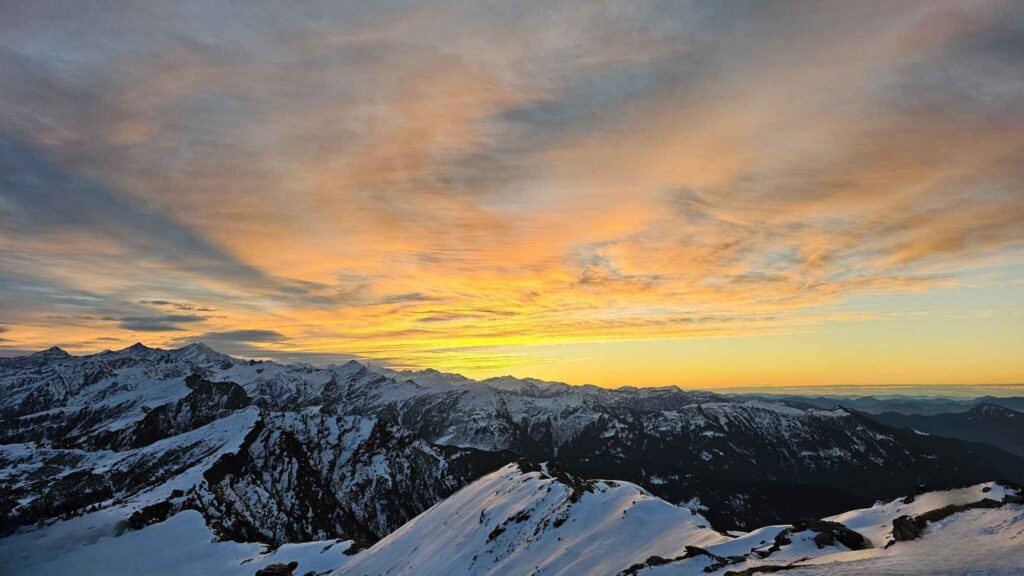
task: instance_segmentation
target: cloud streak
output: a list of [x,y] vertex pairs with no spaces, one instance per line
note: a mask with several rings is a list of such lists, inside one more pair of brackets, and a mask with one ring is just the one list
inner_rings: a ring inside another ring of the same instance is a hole
[[116,319],[122,329],[131,331],[142,332],[173,332],[186,330],[185,325],[203,322],[204,318],[200,316],[177,314],[136,317],[125,317]]

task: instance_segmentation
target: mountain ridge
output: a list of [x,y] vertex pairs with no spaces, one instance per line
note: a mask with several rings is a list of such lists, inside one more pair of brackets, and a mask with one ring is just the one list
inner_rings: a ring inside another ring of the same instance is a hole
[[[940,489],[989,479],[1024,478],[1024,460],[990,447],[891,428],[842,407],[825,409],[797,402],[756,400],[675,388],[603,388],[503,378],[497,386],[434,372],[398,375],[354,361],[322,368],[233,358],[199,343],[169,351],[136,344],[123,349],[78,357],[52,351],[0,362],[0,468],[0,485],[10,496],[0,507],[5,530],[126,498],[184,474],[195,480],[150,502],[165,513],[196,508],[223,537],[279,544],[332,536],[372,542],[492,469],[520,457],[559,462],[578,475],[631,481],[668,502],[706,509],[711,523],[721,529],[746,529],[799,516],[819,517],[903,493],[926,481]],[[233,473],[206,477],[218,454],[234,454]],[[365,428],[378,431],[374,437],[339,432]],[[301,490],[288,470],[304,470]],[[110,469],[121,471],[110,482],[103,475]],[[343,503],[331,494],[350,494]]]

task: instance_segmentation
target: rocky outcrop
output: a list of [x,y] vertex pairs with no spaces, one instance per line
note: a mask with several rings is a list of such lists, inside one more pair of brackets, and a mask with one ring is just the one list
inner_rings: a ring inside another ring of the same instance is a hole
[[1022,503],[1021,495],[1006,495],[1001,501],[987,498],[971,503],[956,505],[950,505],[913,516],[903,515],[893,520],[892,538],[896,542],[914,540],[921,536],[927,524],[937,522],[963,511],[977,509],[992,509],[1001,507],[1007,504]]
[[[644,562],[635,564],[619,573],[619,576],[633,576],[648,568],[682,562],[699,557],[705,557],[707,562],[702,568],[704,572],[711,573],[733,566],[752,561],[756,562],[770,558],[774,554],[792,544],[794,534],[806,531],[816,532],[813,541],[819,549],[840,544],[851,550],[860,550],[871,546],[871,542],[859,533],[838,522],[813,519],[803,519],[780,531],[775,536],[771,546],[752,549],[749,553],[740,555],[721,556],[701,547],[693,546],[686,546],[684,555],[673,558],[651,557]],[[760,565],[739,571],[726,571],[725,574],[734,574],[738,576],[759,572],[772,572],[788,569],[787,565]]]
[[204,473],[204,482],[186,497],[183,507],[203,512],[212,528],[223,537],[239,541],[259,541],[274,545],[298,541],[340,538],[373,543],[453,492],[511,459],[511,455],[431,445],[388,423],[370,418],[341,418],[320,414],[266,414],[237,453],[225,455]]
[[293,561],[286,564],[282,563],[278,563],[270,564],[256,572],[256,576],[294,576],[294,571],[298,566],[298,562]]
[[173,504],[169,501],[162,501],[142,508],[131,514],[128,520],[129,527],[134,530],[139,530],[149,525],[164,521],[169,516],[173,509]]
[[852,550],[859,550],[871,547],[871,542],[862,535],[838,522],[814,519],[803,519],[793,523],[792,530],[797,532],[808,530],[815,532],[814,542],[820,548],[838,543]]
[[914,540],[920,537],[923,531],[923,524],[920,524],[911,517],[906,515],[903,515],[896,518],[892,521],[892,535],[894,540],[898,542]]

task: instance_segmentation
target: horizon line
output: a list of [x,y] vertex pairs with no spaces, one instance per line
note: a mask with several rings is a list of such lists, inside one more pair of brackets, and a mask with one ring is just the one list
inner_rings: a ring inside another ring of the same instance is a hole
[[[16,349],[0,347],[0,358],[14,358],[25,357],[50,350],[57,349],[72,357],[81,358],[110,352],[114,353],[128,350],[139,345],[151,350],[168,351],[181,350],[190,346],[201,345],[219,354],[243,361],[251,361],[270,362],[284,366],[307,365],[322,369],[354,362],[363,365],[372,365],[396,372],[417,372],[432,371],[445,374],[452,374],[477,382],[501,378],[527,379],[576,387],[590,386],[607,389],[632,388],[654,389],[659,388],[676,388],[683,391],[703,391],[734,394],[759,393],[766,395],[784,395],[788,393],[763,391],[772,389],[809,390],[844,388],[880,389],[891,388],[957,388],[961,389],[982,388],[1021,388],[1024,392],[1024,382],[996,383],[925,384],[893,383],[865,384],[836,383],[820,384],[765,384],[741,386],[724,386],[711,388],[687,387],[677,384],[646,386],[626,384],[618,386],[606,386],[589,383],[579,384],[553,380],[544,380],[527,376],[523,377],[506,374],[480,379],[469,377],[459,372],[440,370],[429,367],[413,369],[407,368],[392,368],[376,360],[351,357],[345,360],[346,353],[338,353],[338,362],[331,362],[326,364],[314,362],[287,362],[266,358],[257,358],[234,355],[222,352],[201,341],[195,341],[176,348],[165,348],[150,346],[139,341],[116,350],[106,348],[96,352],[74,354],[57,345],[37,350]],[[886,394],[846,395],[835,394],[839,397],[887,396]],[[964,399],[973,398],[964,395]]]

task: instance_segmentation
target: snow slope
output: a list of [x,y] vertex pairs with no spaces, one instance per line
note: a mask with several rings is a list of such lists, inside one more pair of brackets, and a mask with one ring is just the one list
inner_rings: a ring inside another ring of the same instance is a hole
[[963,505],[977,502],[986,498],[1001,501],[1009,494],[1016,494],[1016,490],[1008,489],[1000,484],[990,482],[953,490],[929,492],[915,497],[908,503],[901,499],[888,502],[880,502],[869,508],[851,511],[833,516],[827,519],[839,522],[869,538],[877,546],[883,546],[891,539],[892,527],[892,520],[902,515],[915,516],[951,505]]
[[[706,574],[719,575],[762,567],[765,573],[784,565],[787,574],[831,576],[858,576],[879,574],[913,576],[949,575],[1010,576],[1024,573],[1024,504],[1008,502],[997,508],[968,509],[927,524],[921,537],[915,540],[894,542],[891,536],[893,520],[901,516],[917,516],[952,505],[963,506],[987,499],[1000,502],[1018,495],[1020,490],[995,483],[985,483],[955,490],[929,492],[910,498],[877,503],[870,508],[855,510],[824,519],[842,524],[868,538],[870,546],[860,550],[852,550],[838,543],[820,547],[813,541],[814,534],[809,531],[793,533],[790,526],[771,526],[740,535],[727,542],[710,546],[705,549],[715,556],[733,558],[730,564],[710,567],[714,563],[708,556],[698,555],[639,570],[637,574],[644,576],[693,576]],[[790,542],[770,551],[779,534],[788,529]]]
[[[273,562],[299,561],[298,575],[308,571],[335,576],[432,576],[607,575],[674,576],[721,575],[755,569],[773,571],[785,566],[787,574],[834,576],[875,574],[1012,576],[1024,565],[1024,509],[1017,489],[989,483],[956,490],[920,494],[909,503],[901,499],[831,517],[871,537],[873,546],[855,551],[837,541],[818,543],[816,527],[770,526],[747,533],[723,534],[711,529],[703,516],[670,504],[627,482],[580,479],[553,465],[536,465],[522,460],[490,473],[425,511],[371,547],[349,556],[352,542],[333,540],[288,544],[272,550],[261,544],[218,541],[198,512],[187,510],[140,529],[131,529],[126,518],[146,496],[65,520],[53,520],[0,539],[0,574],[67,576],[83,574],[243,576]],[[884,546],[893,518],[904,515],[920,515],[945,506],[975,503],[982,499],[1009,500],[999,508],[969,509],[928,524],[920,538]]]
[[908,503],[901,499],[829,518],[870,538],[852,549],[838,540],[819,541],[822,526],[841,531],[843,526],[825,523],[770,526],[747,533],[724,535],[708,528],[704,517],[661,501],[633,484],[609,481],[583,481],[544,465],[538,469],[515,463],[481,479],[443,501],[333,572],[331,576],[440,575],[450,576],[513,575],[597,575],[688,576],[773,572],[784,566],[792,574],[839,575],[896,574],[922,576],[940,574],[1016,575],[1024,564],[1024,504],[1006,503],[995,509],[968,509],[927,525],[922,538],[887,545],[893,518],[904,515],[916,516],[950,505],[972,504],[984,499],[1000,501],[1019,492],[992,482],[955,490],[924,493]]
[[328,541],[286,545],[272,551],[257,543],[217,542],[200,515],[194,511],[185,511],[162,522],[137,531],[124,531],[125,509],[108,509],[65,521],[59,521],[44,529],[14,535],[0,540],[0,574],[17,574],[21,576],[77,576],[86,575],[123,576],[252,576],[258,569],[271,563],[297,561],[302,574],[310,570],[320,573],[342,566],[350,558],[345,554],[350,542]]
[[882,574],[896,576],[1018,576],[1024,573],[1024,505],[1012,505],[997,509],[970,510],[962,512],[929,526],[923,538],[908,542],[902,542],[887,549],[874,548],[870,550],[825,556],[806,562],[810,567],[793,570],[785,574],[804,576],[861,576],[869,574]]
[[677,507],[654,497],[636,485],[609,481],[583,481],[564,474],[548,474],[545,469],[524,469],[518,464],[510,464],[454,494],[351,560],[334,576],[442,574],[479,575],[515,574],[556,575],[610,575],[650,556],[681,554],[686,544],[707,545],[723,541],[728,538],[709,528],[705,519],[687,509]]

